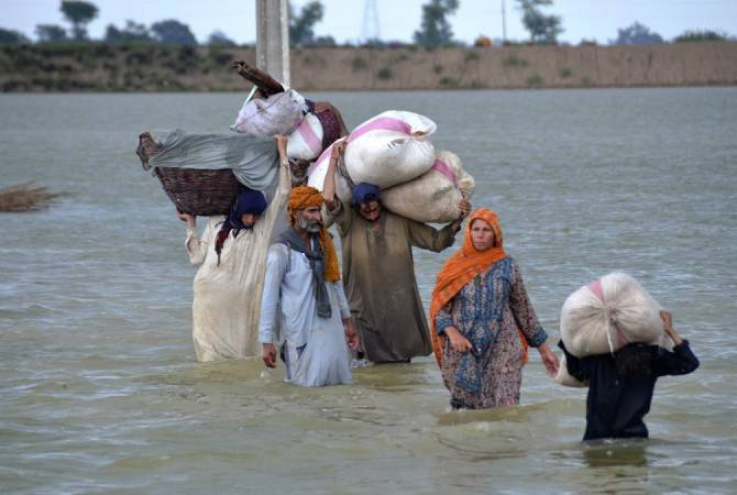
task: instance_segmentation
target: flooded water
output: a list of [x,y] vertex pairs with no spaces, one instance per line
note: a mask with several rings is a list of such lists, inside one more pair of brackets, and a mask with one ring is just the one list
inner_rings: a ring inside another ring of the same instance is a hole
[[[269,492],[320,493],[735,493],[737,457],[737,332],[737,88],[624,90],[371,93],[312,94],[335,102],[351,127],[387,108],[414,110],[432,117],[440,126],[433,142],[460,155],[478,182],[474,205],[495,208],[504,222],[506,247],[521,265],[530,296],[553,342],[557,341],[559,308],[575,288],[613,270],[625,270],[637,277],[662,304],[673,311],[676,328],[690,341],[703,366],[690,376],[660,379],[648,422],[652,440],[582,446],[585,390],[562,388],[546,377],[536,352],[525,370],[521,406],[481,412],[452,412],[435,363],[427,357],[407,365],[375,366],[354,370],[355,385],[307,390],[283,383],[283,368],[266,373],[258,360],[197,365],[191,343],[191,285],[195,269],[188,264],[183,245],[185,230],[156,180],[142,170],[133,152],[140,130],[182,128],[194,132],[226,132],[242,101],[243,94],[125,95],[0,95],[0,187],[27,181],[74,194],[46,212],[0,215],[0,492],[24,494],[191,494]],[[417,253],[418,275],[426,305],[436,271],[448,254]]]

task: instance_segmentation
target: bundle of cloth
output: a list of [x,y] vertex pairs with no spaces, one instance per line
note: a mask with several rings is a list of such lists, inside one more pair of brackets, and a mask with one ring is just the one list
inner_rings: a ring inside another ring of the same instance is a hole
[[[591,355],[613,353],[630,343],[642,343],[652,345],[659,345],[670,350],[673,342],[664,333],[662,320],[660,314],[661,307],[635,279],[626,273],[614,272],[578,289],[567,298],[562,308],[560,326],[561,338],[567,350],[574,356],[580,358]],[[587,386],[569,375],[563,358],[556,380],[560,384],[570,386]]]
[[[473,192],[474,179],[462,169],[461,160],[453,153],[436,150],[428,138],[436,131],[437,125],[430,119],[414,112],[391,110],[382,113],[362,123],[345,138],[347,142],[343,162],[336,171],[336,193],[343,202],[350,203],[352,186],[361,183],[374,184],[382,190],[382,202],[387,209],[405,217],[422,222],[448,222],[459,218],[458,204],[462,196],[470,197]],[[333,144],[310,166],[308,185],[323,190]]]
[[279,134],[288,136],[287,151],[288,157],[300,160],[313,160],[321,154],[323,150],[341,136],[342,119],[336,108],[325,102],[316,103],[305,98],[295,90],[284,85],[264,72],[243,62],[236,62],[235,67],[240,75],[254,84],[253,88],[231,126],[231,130],[241,133],[265,137],[269,137]]
[[158,167],[200,169],[207,170],[230,169],[240,184],[256,190],[270,190],[276,185],[278,153],[274,138],[249,135],[187,133],[183,130],[178,129],[174,131],[152,131],[141,135],[141,143],[137,152],[145,169]]

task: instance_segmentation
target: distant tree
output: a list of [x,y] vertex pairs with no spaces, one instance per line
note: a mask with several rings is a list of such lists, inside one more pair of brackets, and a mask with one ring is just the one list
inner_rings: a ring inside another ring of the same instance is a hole
[[659,34],[650,31],[648,27],[637,22],[628,27],[623,29],[618,29],[618,38],[611,43],[618,45],[645,45],[660,44],[664,42],[663,38]]
[[60,9],[64,16],[72,25],[73,38],[77,40],[83,40],[87,39],[87,32],[86,25],[90,22],[98,15],[98,9],[94,4],[83,1],[73,0],[63,0]]
[[295,14],[291,2],[288,3],[289,17],[289,30],[290,44],[295,45],[307,45],[315,42],[314,26],[323,19],[324,12],[324,8],[322,4],[319,0],[313,0],[302,7],[300,14]]
[[56,42],[63,41],[68,39],[66,31],[63,27],[53,24],[40,24],[36,26],[35,30],[40,42]]
[[227,37],[227,35],[221,31],[217,30],[209,35],[207,44],[210,46],[234,47],[238,45],[234,41]]
[[697,42],[729,41],[728,35],[709,30],[695,31],[688,30],[678,36],[672,40],[676,43]]
[[18,31],[0,28],[0,44],[20,44],[29,43],[30,41],[25,35]]
[[312,44],[313,44],[317,46],[337,46],[337,42],[336,41],[332,36],[328,35],[324,36],[319,36],[315,38],[314,39]]
[[136,42],[153,42],[154,40],[150,31],[144,24],[136,22],[132,20],[127,20],[125,28],[119,29],[114,24],[109,24],[106,29],[105,40],[107,43],[116,44]]
[[453,14],[457,9],[459,5],[459,0],[430,0],[427,4],[423,5],[422,10],[423,10],[420,30],[414,32],[414,42],[420,45],[431,48],[453,44],[453,34],[449,23],[446,17]]
[[561,17],[554,15],[547,15],[542,12],[540,8],[545,6],[549,6],[553,4],[553,0],[517,0],[519,7],[523,14],[522,21],[526,29],[530,34],[531,43],[549,43],[553,44],[557,43],[557,36],[563,32]]
[[171,20],[165,20],[152,24],[151,29],[156,39],[162,43],[170,44],[189,45],[197,45],[197,41],[187,25],[173,19]]

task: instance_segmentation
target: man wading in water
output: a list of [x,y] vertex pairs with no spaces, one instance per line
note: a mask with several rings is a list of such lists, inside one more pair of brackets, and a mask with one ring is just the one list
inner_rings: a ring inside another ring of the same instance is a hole
[[361,342],[362,350],[370,361],[380,363],[409,362],[412,357],[429,355],[432,350],[428,327],[415,276],[412,246],[439,252],[451,246],[464,218],[470,211],[470,204],[465,199],[460,202],[461,217],[439,230],[382,209],[379,187],[364,183],[355,186],[352,191],[352,208],[345,207],[335,194],[335,167],[345,148],[345,142],[338,142],[333,147],[323,193],[331,220],[336,223],[341,237],[344,284]]

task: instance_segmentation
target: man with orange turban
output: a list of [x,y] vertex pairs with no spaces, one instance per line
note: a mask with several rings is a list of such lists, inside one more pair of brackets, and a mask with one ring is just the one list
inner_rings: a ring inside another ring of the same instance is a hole
[[[321,193],[312,187],[300,186],[292,189],[287,207],[289,227],[268,250],[266,274],[259,329],[259,340],[263,345],[263,359],[267,367],[275,368],[277,360],[277,342],[283,341],[282,358],[285,363],[287,381],[304,386],[334,385],[351,382],[350,359],[349,348],[356,348],[357,338],[352,322],[350,310],[341,283],[336,251],[329,233],[323,228],[321,211],[323,200]],[[278,336],[277,328],[282,331]]]

